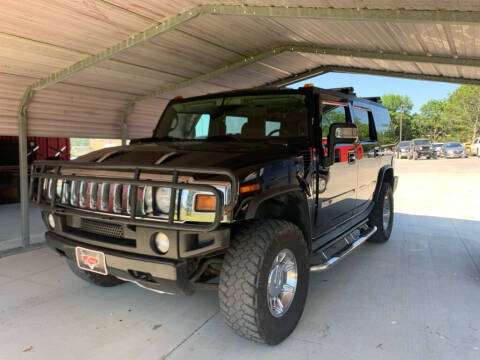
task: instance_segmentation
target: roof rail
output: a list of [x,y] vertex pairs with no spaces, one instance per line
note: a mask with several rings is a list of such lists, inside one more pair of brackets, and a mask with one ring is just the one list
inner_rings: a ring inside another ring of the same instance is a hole
[[354,88],[352,87],[342,87],[338,88],[331,88],[326,90],[339,92],[347,94],[355,95]]
[[363,97],[363,99],[378,103],[382,103],[381,97],[377,96],[375,97]]

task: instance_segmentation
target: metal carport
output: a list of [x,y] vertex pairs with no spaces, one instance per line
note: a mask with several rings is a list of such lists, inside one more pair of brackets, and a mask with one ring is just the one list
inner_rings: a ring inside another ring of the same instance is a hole
[[26,155],[26,135],[35,135],[119,138],[124,139],[148,135],[169,98],[175,95],[189,96],[225,90],[267,85],[282,86],[298,80],[331,71],[374,74],[473,84],[480,84],[480,3],[476,0],[453,1],[445,0],[414,0],[362,1],[358,0],[320,1],[228,1],[223,4],[207,1],[185,0],[171,1],[87,0],[81,1],[41,0],[11,1],[3,0],[0,15],[0,133],[20,136],[22,219],[22,238],[24,247],[29,246],[28,193]]

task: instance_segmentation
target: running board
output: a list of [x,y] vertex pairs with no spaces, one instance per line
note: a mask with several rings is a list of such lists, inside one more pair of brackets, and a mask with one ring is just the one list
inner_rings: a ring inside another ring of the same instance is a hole
[[[326,259],[326,261],[316,265],[310,266],[310,271],[314,271],[316,272],[328,270],[337,264],[351,252],[370,238],[377,230],[376,226],[370,229],[366,224],[362,224],[362,225],[347,235],[343,237],[344,241],[350,246],[329,258],[324,255]],[[354,231],[367,228],[369,231],[359,237],[353,242],[349,242],[349,238],[351,239],[353,235]]]

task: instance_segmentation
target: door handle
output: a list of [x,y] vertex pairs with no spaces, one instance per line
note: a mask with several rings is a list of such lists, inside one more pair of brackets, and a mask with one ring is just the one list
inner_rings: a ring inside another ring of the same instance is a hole
[[350,164],[354,164],[356,161],[356,157],[355,150],[354,152],[353,150],[348,152],[348,163]]

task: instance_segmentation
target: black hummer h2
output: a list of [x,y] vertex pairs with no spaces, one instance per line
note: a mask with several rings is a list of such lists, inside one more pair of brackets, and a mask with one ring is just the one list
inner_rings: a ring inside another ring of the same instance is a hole
[[324,90],[310,87],[293,90],[248,90],[173,100],[169,103],[151,137],[132,141],[130,145],[93,152],[73,161],[35,162],[32,169],[31,200],[42,207],[44,220],[49,229],[46,235],[48,245],[65,257],[73,272],[82,278],[100,286],[112,286],[128,281],[158,292],[191,294],[196,287],[218,289],[221,310],[228,324],[239,334],[249,339],[270,344],[279,343],[293,331],[302,314],[309,284],[309,271],[327,270],[366,240],[379,243],[387,241],[391,233],[393,220],[393,194],[397,181],[393,168],[393,153],[381,147],[390,120],[387,110],[377,102],[353,96],[352,89]]

